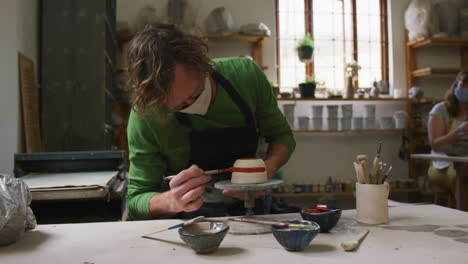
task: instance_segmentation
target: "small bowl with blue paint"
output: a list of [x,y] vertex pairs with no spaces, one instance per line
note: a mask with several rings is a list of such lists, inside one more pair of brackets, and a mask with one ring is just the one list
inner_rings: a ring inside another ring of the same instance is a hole
[[294,224],[298,224],[303,226],[301,227],[290,227],[272,226],[271,229],[273,234],[275,238],[286,250],[291,251],[300,251],[304,250],[317,235],[319,233],[320,227],[317,223],[311,221],[301,220],[292,220],[285,223]]
[[202,254],[206,254],[214,252],[219,246],[228,232],[229,226],[221,222],[202,222],[189,225],[181,227],[178,231],[180,236],[182,240],[196,252]]
[[300,213],[303,219],[306,220],[316,222],[320,227],[320,232],[325,233],[323,232],[327,232],[335,226],[338,222],[341,216],[341,209],[333,209],[325,211],[320,211],[315,209],[311,209],[309,210],[302,210]]

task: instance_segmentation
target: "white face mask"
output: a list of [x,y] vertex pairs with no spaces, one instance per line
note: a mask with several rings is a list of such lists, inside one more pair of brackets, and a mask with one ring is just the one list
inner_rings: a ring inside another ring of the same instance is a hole
[[212,88],[211,86],[209,77],[206,77],[205,82],[204,88],[202,92],[195,102],[189,106],[179,111],[180,112],[188,114],[192,114],[205,115],[207,112],[210,105],[211,100],[212,96]]

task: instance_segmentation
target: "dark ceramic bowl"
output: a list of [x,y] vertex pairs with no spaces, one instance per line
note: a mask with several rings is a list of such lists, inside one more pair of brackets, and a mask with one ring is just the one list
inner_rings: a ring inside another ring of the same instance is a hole
[[317,223],[311,221],[299,220],[295,220],[293,221],[289,221],[286,223],[296,224],[300,224],[310,226],[310,228],[291,228],[272,226],[272,232],[277,241],[288,251],[302,251],[317,235],[319,233],[320,227]]
[[228,233],[229,227],[221,222],[201,222],[179,228],[178,232],[182,240],[194,250],[198,253],[205,254],[213,252],[217,249],[227,233]]
[[320,232],[327,232],[337,224],[341,216],[341,209],[333,209],[328,211],[319,213],[313,213],[309,211],[311,210],[302,210],[300,213],[303,219],[306,220],[316,222],[320,227]]

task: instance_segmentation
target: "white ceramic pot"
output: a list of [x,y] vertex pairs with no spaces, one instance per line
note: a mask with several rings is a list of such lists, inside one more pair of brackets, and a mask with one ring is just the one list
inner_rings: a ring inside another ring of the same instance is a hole
[[356,201],[357,221],[368,224],[379,224],[388,223],[389,219],[388,208],[388,199],[390,187],[386,181],[384,184],[362,184],[356,183]]
[[[232,172],[231,182],[235,184],[244,184],[263,183],[267,181],[267,172],[266,170],[263,172],[248,173],[246,172]],[[265,162],[261,159],[237,159],[232,167],[237,168],[254,168],[261,167],[265,168]]]

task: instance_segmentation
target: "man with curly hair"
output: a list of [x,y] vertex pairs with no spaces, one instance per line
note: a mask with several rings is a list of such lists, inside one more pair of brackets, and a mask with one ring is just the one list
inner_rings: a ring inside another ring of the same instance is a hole
[[[183,32],[173,25],[163,25],[149,26],[135,36],[130,44],[128,56],[129,62],[129,71],[133,94],[132,108],[128,128],[128,139],[131,163],[130,167],[127,203],[131,219],[171,218],[175,217],[188,218],[199,215],[212,216],[237,215],[243,214],[243,192],[238,191],[218,190],[213,187],[215,181],[229,179],[229,175],[206,176],[203,171],[231,167],[237,158],[255,158],[259,137],[264,137],[269,144],[265,162],[268,178],[272,178],[276,171],[287,162],[295,147],[295,141],[291,128],[280,111],[267,78],[262,71],[252,60],[245,58],[227,58],[210,60],[207,56],[207,47],[201,38]],[[262,213],[262,198],[256,200],[256,213]],[[167,184],[162,178],[169,175],[177,175]]]

